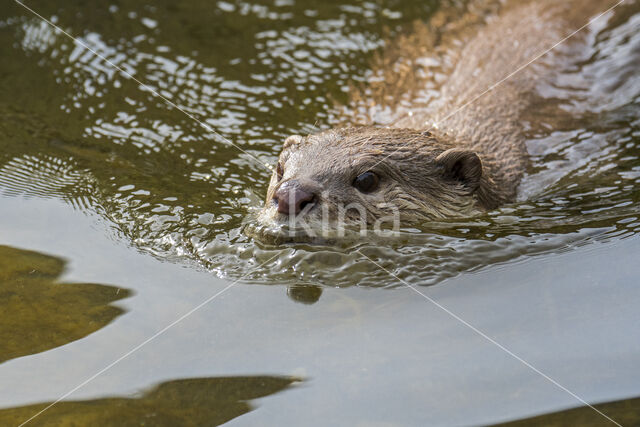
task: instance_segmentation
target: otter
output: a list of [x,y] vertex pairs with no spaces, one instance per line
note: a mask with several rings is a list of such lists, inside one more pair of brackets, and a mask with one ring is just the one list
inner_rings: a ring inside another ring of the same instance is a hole
[[[484,22],[458,26],[462,29],[456,36],[457,44],[465,43],[458,51],[448,46],[449,60],[455,60],[450,73],[438,87],[438,97],[424,105],[404,106],[394,97],[382,96],[377,102],[395,111],[395,118],[386,127],[369,124],[348,125],[305,136],[294,135],[286,139],[268,187],[265,203],[258,217],[259,227],[250,228],[249,234],[259,237],[281,233],[283,229],[302,229],[307,237],[313,229],[333,229],[343,224],[364,224],[369,227],[391,219],[406,225],[447,218],[473,216],[516,200],[520,182],[528,167],[529,159],[525,144],[525,129],[540,108],[541,96],[535,91],[542,81],[552,85],[554,67],[576,55],[585,33],[571,34],[616,3],[599,0],[579,0],[562,2],[514,0],[509,2],[471,2],[469,7],[478,9],[479,5],[490,11]],[[420,37],[399,39],[406,44],[395,47],[395,56],[410,64],[406,78],[398,79],[392,75],[398,70],[381,69],[383,93],[404,93],[417,99],[422,81],[417,76],[420,56],[428,53],[423,46],[406,45],[408,40],[421,41]],[[562,108],[546,106],[547,118],[562,114]],[[569,35],[571,39],[560,45]]]

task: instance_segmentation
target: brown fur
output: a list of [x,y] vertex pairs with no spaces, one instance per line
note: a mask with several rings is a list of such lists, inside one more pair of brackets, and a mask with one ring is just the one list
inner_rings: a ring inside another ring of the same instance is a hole
[[[316,208],[300,214],[302,220],[313,222],[320,217],[322,207],[335,220],[341,207],[356,203],[362,205],[366,212],[348,213],[347,220],[355,221],[365,216],[368,223],[390,214],[392,209],[399,209],[401,221],[413,223],[439,218],[473,215],[515,200],[518,186],[528,164],[524,135],[528,111],[536,100],[535,83],[541,79],[552,79],[554,61],[561,61],[580,40],[581,35],[513,75],[509,75],[584,24],[596,13],[602,12],[614,3],[605,0],[547,1],[513,1],[503,6],[497,1],[470,1],[466,13],[456,21],[445,10],[435,17],[431,28],[417,24],[412,35],[400,37],[389,50],[378,58],[371,83],[363,92],[355,91],[352,103],[344,109],[359,120],[373,107],[394,112],[386,127],[344,127],[305,137],[291,137],[285,142],[280,160],[285,172],[282,180],[272,177],[260,221],[280,223],[288,219],[273,208],[273,195],[284,182],[295,179],[319,195]],[[362,194],[351,185],[357,175],[372,169],[381,178],[379,191],[369,194]],[[439,67],[450,75],[441,84],[435,77],[430,80],[422,58],[435,56],[439,59]],[[423,93],[430,90],[439,92],[439,97],[423,104],[411,100],[429,98]],[[448,29],[456,35],[448,40],[445,32],[438,36],[434,25]],[[466,43],[462,48],[455,48],[455,41]],[[508,79],[484,93],[489,88],[507,77]]]

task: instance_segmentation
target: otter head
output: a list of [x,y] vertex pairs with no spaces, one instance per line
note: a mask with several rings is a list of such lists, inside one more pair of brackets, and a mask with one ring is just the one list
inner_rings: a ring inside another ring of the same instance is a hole
[[278,236],[277,241],[304,240],[340,235],[344,230],[353,227],[372,230],[385,229],[455,216],[468,216],[479,212],[476,194],[483,183],[483,168],[479,156],[471,151],[455,147],[452,143],[438,139],[430,133],[413,130],[366,127],[357,127],[331,130],[308,136],[292,136],[286,139],[269,184],[265,204],[258,217],[259,227],[251,227],[249,234],[262,239]]

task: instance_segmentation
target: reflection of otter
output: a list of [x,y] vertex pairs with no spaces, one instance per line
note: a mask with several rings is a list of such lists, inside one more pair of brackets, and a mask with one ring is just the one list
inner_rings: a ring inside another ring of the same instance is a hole
[[63,345],[86,336],[105,326],[116,317],[122,314],[124,310],[109,304],[131,295],[128,290],[105,285],[80,283],[76,284],[55,282],[64,270],[64,261],[54,257],[4,246],[0,246],[0,311],[3,317],[0,326],[0,363],[9,359],[40,352]]
[[287,295],[294,301],[305,304],[313,304],[319,301],[323,291],[320,286],[305,284],[300,284],[298,285],[292,285],[287,288]]
[[[38,416],[35,420],[37,425],[78,425],[131,426],[149,425],[160,426],[214,426],[223,424],[234,418],[249,412],[254,408],[246,401],[271,395],[284,390],[300,379],[289,377],[264,376],[248,377],[194,378],[165,382],[137,397],[119,397],[82,401],[69,401],[59,402]],[[18,425],[31,417],[49,405],[47,402],[33,405],[0,410],[0,425]]]
[[[381,218],[398,216],[402,223],[417,223],[440,218],[470,216],[514,200],[528,161],[524,137],[524,129],[537,96],[536,87],[541,81],[552,82],[554,67],[573,46],[567,42],[560,53],[554,52],[514,74],[510,74],[584,24],[596,13],[605,10],[613,3],[601,0],[569,1],[564,2],[515,0],[505,5],[472,35],[460,36],[466,43],[434,101],[419,108],[390,106],[398,112],[392,125],[383,129],[369,126],[334,129],[305,137],[293,136],[286,140],[268,189],[265,205],[258,219],[267,229],[247,232],[258,235],[288,224],[320,229],[322,222],[375,225]],[[424,47],[403,46],[401,57],[413,56],[414,66],[430,51]],[[410,76],[414,84],[427,84],[414,76]],[[420,88],[402,88],[417,95]],[[344,214],[345,206],[359,206]],[[415,74],[425,74],[424,70],[414,69]],[[394,72],[383,69],[383,77]],[[476,1],[485,5],[497,2]],[[395,81],[395,86],[402,86],[403,82]],[[393,87],[386,92],[394,95]]]

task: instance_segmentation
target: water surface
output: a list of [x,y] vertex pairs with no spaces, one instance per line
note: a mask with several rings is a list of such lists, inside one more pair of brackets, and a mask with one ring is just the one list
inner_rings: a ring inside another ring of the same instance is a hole
[[[272,164],[286,135],[313,132],[345,121],[387,123],[409,106],[437,98],[437,83],[414,99],[402,99],[397,110],[360,107],[376,97],[372,61],[397,35],[426,30],[421,23],[450,5],[420,1],[351,2],[347,1],[155,2],[28,2],[28,6],[81,40],[95,52],[78,45],[14,2],[5,4],[0,12],[0,239],[0,305],[6,306],[0,353],[0,382],[11,385],[0,397],[0,418],[15,422],[56,399],[207,298],[241,278],[241,282],[183,326],[75,392],[41,422],[60,423],[68,419],[133,424],[164,407],[155,420],[198,423],[178,403],[178,395],[193,396],[191,410],[210,420],[274,424],[488,424],[577,407],[580,403],[476,335],[360,255],[359,250],[401,278],[449,304],[450,308],[592,403],[623,401],[640,396],[637,280],[640,221],[640,77],[640,16],[637,5],[623,5],[585,33],[580,55],[562,62],[552,81],[539,84],[537,118],[527,126],[527,146],[533,160],[518,202],[476,218],[427,224],[385,240],[363,240],[330,247],[299,245],[275,247],[258,244],[240,233],[242,225],[261,204]],[[448,69],[448,50],[423,58],[422,79],[435,83]],[[567,116],[545,116],[544,105],[560,106]]]

